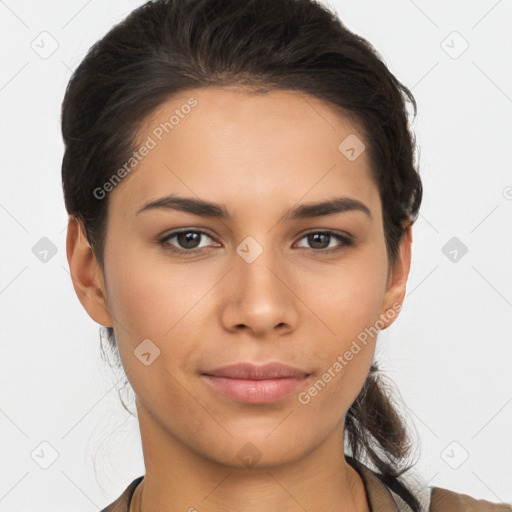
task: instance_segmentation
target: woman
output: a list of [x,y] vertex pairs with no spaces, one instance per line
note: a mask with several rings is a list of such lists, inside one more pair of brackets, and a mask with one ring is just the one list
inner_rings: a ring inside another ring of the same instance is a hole
[[94,45],[71,79],[63,102],[62,127],[66,148],[61,171],[68,218],[67,255],[77,295],[91,318],[108,329],[110,346],[118,355],[136,399],[146,471],[103,511],[199,510],[274,511],[511,510],[510,506],[490,503],[447,490],[415,485],[405,480],[410,443],[405,426],[380,381],[374,356],[378,332],[392,324],[400,312],[410,265],[412,228],[421,204],[422,186],[414,161],[414,138],[408,126],[406,103],[417,106],[411,93],[389,71],[368,42],[347,30],[335,14],[311,0],[158,0],[139,7]]

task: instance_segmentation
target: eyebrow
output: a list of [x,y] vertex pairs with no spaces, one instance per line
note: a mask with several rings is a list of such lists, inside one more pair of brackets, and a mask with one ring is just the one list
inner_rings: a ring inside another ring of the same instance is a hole
[[[149,202],[137,211],[136,214],[146,211],[153,210],[171,210],[187,212],[195,215],[229,220],[233,218],[224,205],[204,200],[177,196],[173,195],[169,195]],[[285,213],[281,220],[293,220],[330,215],[351,211],[360,211],[364,213],[372,220],[372,215],[370,209],[363,203],[357,199],[346,197],[336,197],[326,201],[314,203],[303,204]]]

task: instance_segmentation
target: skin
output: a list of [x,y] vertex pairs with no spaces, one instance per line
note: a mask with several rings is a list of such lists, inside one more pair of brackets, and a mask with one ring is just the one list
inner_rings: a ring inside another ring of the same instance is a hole
[[[344,416],[366,381],[377,338],[369,338],[367,345],[306,405],[296,398],[323,374],[364,330],[381,318],[384,329],[398,316],[385,313],[404,298],[410,264],[411,230],[407,229],[392,267],[387,258],[379,192],[371,176],[367,151],[351,162],[337,148],[350,133],[364,140],[357,127],[328,103],[291,90],[258,95],[242,87],[193,89],[161,105],[139,126],[139,142],[192,96],[199,104],[110,192],[104,275],[77,221],[69,216],[67,254],[76,294],[87,312],[98,324],[114,327],[123,366],[135,393],[146,471],[142,484],[138,487],[132,510],[184,510],[216,511],[228,508],[232,511],[369,511],[362,480],[343,457]],[[199,375],[202,371],[240,361],[282,361],[312,373],[307,383],[285,399],[269,404],[244,404],[212,390]],[[234,215],[229,221],[176,211],[152,210],[135,214],[146,202],[171,193],[221,203]],[[280,221],[281,216],[295,205],[327,200],[335,196],[347,196],[365,203],[372,215],[356,210],[313,218]],[[188,250],[176,237],[159,245],[159,239],[179,228],[207,231],[192,255],[177,255],[165,249],[165,244]],[[316,246],[304,234],[328,230],[350,233],[356,245],[345,246],[333,237]],[[160,349],[160,356],[146,367],[133,353],[143,339],[149,339]],[[264,250],[256,260],[249,264],[235,250],[248,235],[254,238]],[[246,465],[236,454],[250,441],[261,456],[254,465]],[[320,253],[326,245],[341,249],[328,255]]]

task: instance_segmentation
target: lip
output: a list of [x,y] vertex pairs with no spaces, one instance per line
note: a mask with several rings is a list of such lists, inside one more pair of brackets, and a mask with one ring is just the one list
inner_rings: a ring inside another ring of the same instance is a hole
[[240,402],[258,404],[271,403],[285,398],[309,378],[310,373],[282,363],[275,362],[262,365],[256,365],[252,363],[244,362],[221,367],[202,373],[201,377],[215,390]]

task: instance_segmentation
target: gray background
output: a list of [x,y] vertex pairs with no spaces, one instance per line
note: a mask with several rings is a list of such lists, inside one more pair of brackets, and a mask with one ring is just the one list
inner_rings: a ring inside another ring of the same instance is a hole
[[[413,124],[420,148],[420,170],[425,189],[421,214],[414,230],[413,261],[404,308],[395,324],[381,334],[377,353],[383,371],[394,381],[404,402],[402,409],[418,439],[416,472],[428,483],[492,501],[512,502],[512,237],[512,155],[512,1],[353,1],[330,2],[348,28],[368,39],[382,55],[390,70],[415,94],[420,112]],[[100,358],[98,327],[83,309],[74,292],[65,253],[66,215],[61,191],[60,170],[63,147],[60,131],[60,106],[68,79],[91,45],[141,2],[129,0],[46,2],[0,0],[0,128],[2,185],[0,189],[1,268],[0,273],[1,398],[0,409],[1,454],[0,511],[69,510],[91,512],[110,504],[144,468],[137,422],[123,410],[116,392],[117,377]],[[44,262],[35,254],[49,245],[54,247]]]

